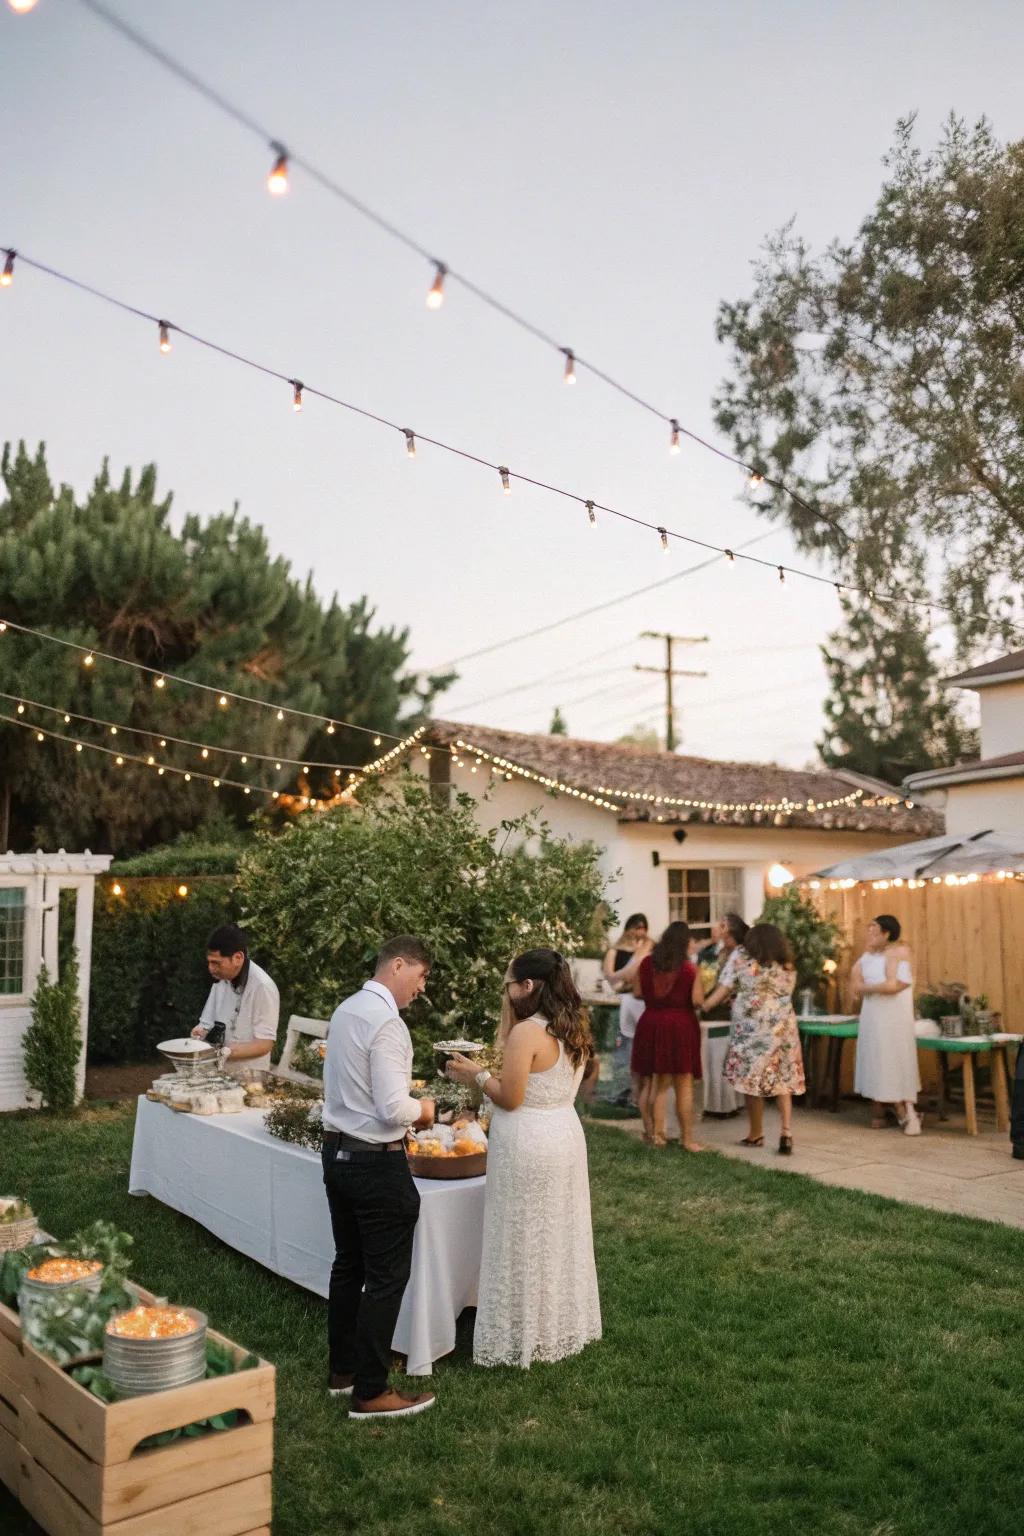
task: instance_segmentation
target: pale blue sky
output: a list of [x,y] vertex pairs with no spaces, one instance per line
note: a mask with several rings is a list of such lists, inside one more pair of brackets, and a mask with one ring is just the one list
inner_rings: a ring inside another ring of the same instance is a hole
[[[947,112],[989,116],[1001,138],[1020,138],[1024,8],[1010,0],[835,0],[727,0],[714,4],[566,0],[252,4],[239,0],[109,0],[124,15],[452,264],[700,432],[710,431],[710,398],[726,362],[712,335],[718,300],[744,294],[760,239],[792,214],[813,244],[851,233],[872,202],[896,117],[917,108],[922,142],[932,143]],[[564,389],[556,357],[455,288],[438,314],[423,305],[431,270],[296,172],[286,199],[266,195],[267,150],[101,26],[76,0],[42,0],[27,18],[0,9],[0,241],[391,418],[532,474],[720,543],[738,544],[765,526],[736,500],[741,476],[693,446],[671,459],[661,424],[586,377]],[[684,568],[695,557],[623,524],[590,528],[572,503],[520,488],[506,501],[491,474],[425,449],[410,463],[391,434],[313,401],[296,417],[286,390],[180,343],[162,359],[151,331],[24,270],[0,301],[0,420],[4,437],[46,438],[54,473],[83,488],[105,452],[116,469],[155,460],[180,515],[240,505],[298,570],[347,600],[368,592],[382,621],[411,625],[415,665],[428,667]],[[815,648],[837,616],[830,590],[722,566],[594,618],[466,665],[442,712],[518,729],[544,729],[559,702],[574,734],[610,739],[639,719],[657,722],[658,682],[628,669],[660,660],[642,628],[712,636],[689,662],[712,676],[684,686],[684,748],[713,755],[807,762],[821,725],[822,672]],[[782,531],[757,551],[781,562],[796,559]],[[487,703],[474,703],[559,670],[564,678]]]

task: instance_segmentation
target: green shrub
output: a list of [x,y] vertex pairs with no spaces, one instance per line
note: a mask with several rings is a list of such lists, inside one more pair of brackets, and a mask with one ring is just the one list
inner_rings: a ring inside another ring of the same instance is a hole
[[41,969],[31,1003],[31,1020],[23,1039],[25,1077],[28,1084],[39,1095],[43,1106],[58,1111],[72,1110],[77,1101],[76,1073],[81,1051],[80,1005],[78,995],[78,972],[77,953],[71,944],[63,978],[51,983],[46,966]]
[[204,875],[232,875],[236,873],[242,854],[251,844],[251,835],[219,824],[200,832],[183,834],[172,843],[154,848],[135,856],[115,861],[110,868],[110,875],[134,877],[149,876],[186,878]]
[[89,1062],[119,1062],[150,1059],[158,1042],[188,1033],[198,1020],[211,983],[205,967],[205,944],[210,931],[220,923],[238,920],[232,881],[225,879],[191,879],[185,899],[177,894],[178,880],[122,880],[120,896],[107,881],[97,887],[90,997]]
[[269,968],[282,993],[282,1022],[292,1012],[323,1019],[370,974],[380,942],[397,933],[414,932],[427,943],[434,961],[426,993],[407,1013],[421,1069],[432,1069],[429,1042],[456,1033],[491,1040],[500,1009],[502,977],[511,957],[536,944],[554,945],[567,955],[581,950],[603,890],[596,845],[557,839],[532,815],[484,831],[477,825],[472,798],[456,795],[449,806],[436,803],[425,786],[408,774],[388,783],[361,789],[362,805],[302,819],[280,835],[257,834],[254,849],[243,858],[238,885],[245,921],[270,958]]
[[842,941],[842,930],[833,920],[821,917],[811,901],[802,896],[794,883],[777,895],[767,899],[758,922],[775,924],[787,935],[794,952],[797,970],[797,990],[810,986],[820,999],[824,991],[826,975],[825,962],[835,960]]

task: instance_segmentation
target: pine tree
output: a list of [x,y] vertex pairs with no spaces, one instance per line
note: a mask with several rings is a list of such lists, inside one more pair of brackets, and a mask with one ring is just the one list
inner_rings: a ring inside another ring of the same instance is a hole
[[964,724],[951,697],[941,688],[926,633],[911,612],[842,599],[846,627],[834,633],[822,650],[830,685],[830,695],[825,705],[827,731],[818,745],[823,761],[830,767],[843,768],[898,784],[909,773],[957,761],[976,750],[975,734]]
[[[188,514],[179,534],[170,525],[171,497],[158,499],[154,466],[113,483],[106,464],[81,503],[68,486],[53,488],[42,445],[33,458],[21,443],[15,453],[5,447],[0,469],[8,493],[0,508],[0,617],[234,693],[396,734],[421,720],[443,680],[407,674],[408,630],[376,629],[368,602],[322,604],[309,580],[297,582],[284,558],[271,556],[264,532],[234,510],[204,520]],[[17,700],[32,700],[146,732],[136,736],[26,707],[22,721],[85,741],[285,791],[306,781],[292,770],[200,752],[171,742],[172,736],[283,758],[359,763],[376,754],[371,736],[323,726],[242,704],[219,708],[217,695],[168,683],[159,689],[153,676],[100,660],[87,669],[79,653],[8,630],[0,640],[1,716],[14,717]],[[11,844],[134,850],[199,826],[218,804],[243,822],[265,800],[136,767],[116,768],[113,758],[36,738],[30,730],[0,726],[0,797],[11,796]],[[333,775],[327,769],[310,775],[308,793],[329,794]]]
[[548,734],[555,735],[566,736],[568,732],[567,724],[559,706],[556,705],[549,728]]

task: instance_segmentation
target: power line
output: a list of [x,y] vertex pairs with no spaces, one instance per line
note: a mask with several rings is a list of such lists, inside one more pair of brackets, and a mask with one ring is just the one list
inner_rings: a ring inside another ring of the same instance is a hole
[[287,147],[280,134],[259,122],[195,72],[97,0],[80,0],[81,4],[97,18],[239,126],[268,144],[275,157],[271,179],[274,191],[286,191],[288,166],[299,166],[318,185],[434,268],[434,282],[427,298],[431,308],[440,307],[445,281],[459,284],[481,302],[555,352],[565,361],[564,379],[575,383],[576,369],[582,369],[670,428],[670,452],[678,452],[682,436],[750,475],[757,484],[769,484],[815,518],[828,524],[848,544],[849,536],[839,523],[775,478],[754,467],[680,423],[678,418],[657,406],[533,322],[446,261],[440,260],[421,242],[359,198],[311,160]]

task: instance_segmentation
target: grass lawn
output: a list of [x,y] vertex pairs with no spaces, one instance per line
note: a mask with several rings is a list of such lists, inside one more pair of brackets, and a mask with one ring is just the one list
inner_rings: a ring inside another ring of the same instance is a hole
[[[0,1116],[0,1190],[27,1195],[44,1224],[59,1235],[97,1217],[110,1217],[137,1237],[136,1277],[150,1288],[205,1309],[216,1327],[277,1363],[279,1389],[274,1536],[396,1535],[546,1536],[577,1529],[594,1536],[758,1536],[854,1536],[1017,1536],[1023,1527],[1021,1303],[1024,1233],[902,1205],[715,1157],[652,1152],[609,1125],[588,1127],[605,1339],[575,1360],[529,1372],[474,1370],[465,1340],[435,1374],[440,1406],[421,1418],[385,1426],[351,1425],[325,1393],[324,1303],[261,1270],[153,1200],[133,1200],[125,1193],[134,1113],[119,1107],[60,1122],[39,1116]],[[0,1488],[0,1531],[19,1536],[37,1529]]]

